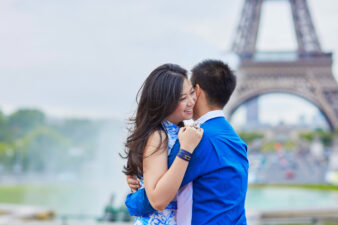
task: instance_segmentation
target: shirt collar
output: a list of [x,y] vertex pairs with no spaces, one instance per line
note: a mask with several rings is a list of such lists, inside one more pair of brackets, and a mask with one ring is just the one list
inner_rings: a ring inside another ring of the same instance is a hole
[[202,124],[207,121],[214,118],[219,117],[224,117],[224,112],[221,110],[212,110],[214,111],[210,111],[205,114],[196,120],[195,123]]

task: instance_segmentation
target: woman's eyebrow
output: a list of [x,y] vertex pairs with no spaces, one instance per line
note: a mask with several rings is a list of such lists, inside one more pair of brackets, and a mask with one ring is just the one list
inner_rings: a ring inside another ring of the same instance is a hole
[[[183,93],[179,96],[187,95],[190,93]],[[195,89],[192,87],[191,88],[189,91],[186,92],[190,92]]]
[[184,93],[181,93],[181,96],[188,95],[189,93],[189,91],[188,91]]

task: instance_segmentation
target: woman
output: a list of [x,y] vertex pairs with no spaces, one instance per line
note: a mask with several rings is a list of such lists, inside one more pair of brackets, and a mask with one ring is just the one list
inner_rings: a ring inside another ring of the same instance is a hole
[[[128,164],[124,169],[125,174],[131,176],[135,175],[139,177],[142,189],[144,187],[152,207],[158,211],[146,217],[137,217],[134,224],[176,224],[176,207],[175,197],[182,181],[189,162],[185,156],[190,157],[203,135],[203,130],[199,128],[189,127],[182,128],[183,124],[182,121],[192,119],[193,108],[196,100],[195,92],[190,82],[187,78],[187,71],[177,65],[171,64],[164,64],[153,71],[144,82],[138,107],[135,119],[132,120],[134,126],[126,143]],[[178,155],[168,170],[168,154],[176,141],[178,136],[181,147]]]

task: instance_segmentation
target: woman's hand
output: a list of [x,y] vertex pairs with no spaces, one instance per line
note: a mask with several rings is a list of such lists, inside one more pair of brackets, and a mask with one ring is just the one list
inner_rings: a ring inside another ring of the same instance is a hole
[[181,148],[192,153],[199,143],[203,135],[204,130],[201,128],[197,127],[187,126],[188,127],[184,127],[179,130],[178,136]]
[[128,185],[132,191],[133,193],[137,191],[138,189],[139,187],[140,189],[140,184],[136,177],[134,176],[127,175],[126,178]]

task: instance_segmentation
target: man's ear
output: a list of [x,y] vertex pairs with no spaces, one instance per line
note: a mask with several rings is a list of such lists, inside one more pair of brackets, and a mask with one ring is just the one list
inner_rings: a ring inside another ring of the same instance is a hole
[[196,83],[195,87],[196,97],[198,98],[201,93],[201,89],[198,83],[197,85]]

